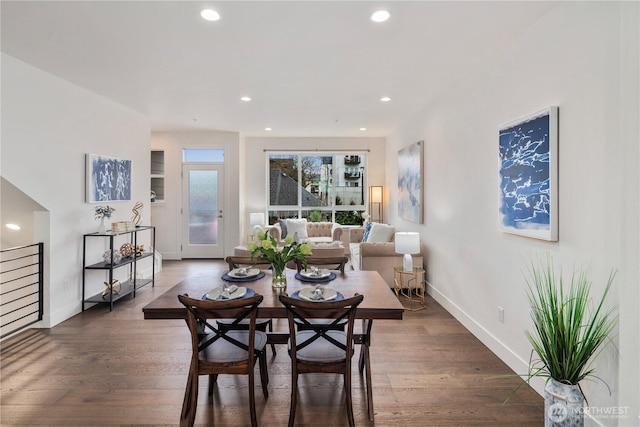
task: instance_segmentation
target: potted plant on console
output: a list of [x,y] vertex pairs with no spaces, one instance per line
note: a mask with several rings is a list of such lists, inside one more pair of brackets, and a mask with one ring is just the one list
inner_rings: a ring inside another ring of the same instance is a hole
[[593,302],[590,295],[591,283],[585,269],[574,269],[567,290],[562,279],[562,270],[556,270],[550,257],[546,261],[532,264],[529,271],[530,277],[526,279],[533,323],[533,331],[525,331],[526,335],[538,357],[530,363],[529,373],[525,376],[528,382],[534,377],[547,377],[545,389],[545,426],[584,426],[584,396],[579,382],[589,377],[594,377],[595,369],[591,364],[592,358],[602,350],[618,321],[612,309],[607,309],[604,304],[611,287],[615,274],[611,272],[601,298]]
[[103,234],[107,231],[104,222],[104,218],[110,218],[115,209],[107,205],[103,206],[96,206],[94,209],[95,219],[100,219],[99,233]]

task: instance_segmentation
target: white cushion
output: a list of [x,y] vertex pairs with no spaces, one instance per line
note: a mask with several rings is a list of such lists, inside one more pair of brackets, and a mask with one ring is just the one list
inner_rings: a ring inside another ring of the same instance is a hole
[[376,223],[372,223],[371,229],[366,242],[377,242],[379,243],[390,242],[395,233],[395,227],[385,224]]
[[357,271],[361,270],[360,243],[351,243],[349,244],[350,252],[351,256],[350,259],[353,269]]
[[287,235],[294,237],[297,232],[298,240],[308,238],[307,229],[307,220],[303,218],[303,219],[286,219],[287,227]]

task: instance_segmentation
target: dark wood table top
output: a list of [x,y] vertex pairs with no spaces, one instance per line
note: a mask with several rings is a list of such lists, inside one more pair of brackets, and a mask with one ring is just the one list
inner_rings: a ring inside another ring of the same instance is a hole
[[[346,297],[350,297],[357,293],[364,295],[364,300],[357,309],[356,317],[362,319],[389,319],[402,320],[403,306],[377,271],[353,271],[349,270],[344,273],[336,272],[336,279],[321,285],[337,290]],[[221,277],[227,270],[222,270],[215,273],[204,275],[195,275],[184,280],[154,300],[143,308],[144,319],[181,319],[185,317],[185,309],[178,300],[177,296],[185,293],[194,298],[201,298],[212,289],[222,286],[224,282]],[[261,294],[264,298],[258,309],[258,317],[286,318],[287,314],[285,309],[278,299],[278,292],[273,290],[271,286],[272,275],[270,271],[266,271],[264,277],[255,281],[232,283],[252,289],[257,293]],[[287,287],[285,291],[290,295],[294,292],[306,287],[313,287],[316,283],[304,282],[295,278],[295,271],[287,270]]]

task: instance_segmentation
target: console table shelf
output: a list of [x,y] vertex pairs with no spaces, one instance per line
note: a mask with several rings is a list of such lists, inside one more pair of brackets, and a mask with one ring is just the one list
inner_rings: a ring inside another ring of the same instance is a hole
[[[149,284],[155,285],[155,226],[137,226],[134,230],[118,233],[93,233],[85,234],[83,238],[83,293],[82,308],[84,312],[86,303],[103,304],[110,304],[110,312],[113,308],[113,303],[129,295],[135,296],[137,290]],[[118,239],[132,244],[136,249],[139,245],[138,233],[149,231],[150,251],[124,258],[118,262],[110,263],[105,261],[87,264],[88,240],[96,238],[108,239],[109,252],[113,254],[117,250],[116,243]],[[101,270],[107,272],[108,279],[105,283],[105,290],[107,283],[114,283],[114,270],[128,266],[128,280],[120,281],[120,288],[114,291],[110,286],[104,296],[102,291],[92,296],[86,297],[87,285],[87,271],[97,271]],[[151,278],[137,278],[138,262],[151,257]]]

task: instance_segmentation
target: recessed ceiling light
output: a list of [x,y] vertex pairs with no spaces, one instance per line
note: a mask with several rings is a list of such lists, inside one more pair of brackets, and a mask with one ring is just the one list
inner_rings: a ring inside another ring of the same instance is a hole
[[6,224],[6,227],[12,230],[20,230],[21,228],[20,226],[16,224],[15,224],[10,223]]
[[220,15],[217,11],[210,9],[205,9],[201,11],[201,17],[206,20],[211,21],[216,21],[220,19]]
[[266,126],[265,131],[270,131],[273,129],[269,127],[267,127]]
[[365,131],[368,130],[364,127],[361,127],[360,130],[361,131]]
[[390,17],[390,12],[386,10],[378,10],[371,15],[371,20],[378,23],[387,21]]
[[242,96],[244,97],[239,98],[243,101],[247,102],[251,101],[251,97],[247,96]]
[[383,97],[380,100],[380,101],[384,102],[388,102],[392,99],[389,97],[385,97],[387,96]]

